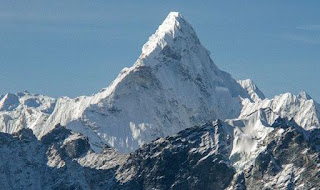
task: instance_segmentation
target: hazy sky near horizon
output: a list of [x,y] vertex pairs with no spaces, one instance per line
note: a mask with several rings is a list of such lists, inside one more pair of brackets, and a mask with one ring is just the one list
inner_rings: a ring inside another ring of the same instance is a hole
[[290,1],[182,1],[175,0],[169,1],[97,1],[9,1],[5,0],[0,2],[0,94],[27,90],[33,93],[40,93],[55,97],[64,96],[72,97],[92,94],[109,85],[123,67],[130,67],[140,55],[142,46],[155,31],[170,11],[179,11],[196,31],[201,42],[211,53],[211,57],[219,68],[228,72],[236,79],[242,79],[251,78],[268,97],[287,92],[297,93],[303,90],[308,92],[314,98],[320,102],[320,85],[318,81],[320,69],[320,1],[315,0],[305,1],[294,0]]

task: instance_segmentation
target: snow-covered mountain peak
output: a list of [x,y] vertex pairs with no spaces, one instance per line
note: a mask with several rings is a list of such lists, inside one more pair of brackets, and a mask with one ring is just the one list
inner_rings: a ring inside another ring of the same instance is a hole
[[56,124],[60,123],[70,129],[86,135],[93,147],[101,147],[102,144],[106,143],[122,152],[129,152],[156,138],[171,135],[183,129],[205,122],[217,119],[236,118],[241,112],[241,103],[239,97],[249,97],[248,93],[227,73],[219,69],[211,59],[209,53],[201,44],[195,32],[189,23],[178,13],[170,13],[142,49],[142,54],[132,67],[123,69],[111,85],[92,96],[72,99],[66,98],[61,98],[57,101],[55,109],[45,123],[37,126],[34,131],[37,136],[43,136],[53,128]]
[[178,12],[173,11],[169,13],[168,16],[169,18],[169,16],[172,17],[177,18],[175,19],[180,18],[182,18],[182,15]]
[[246,89],[252,100],[252,101],[257,102],[262,100],[265,99],[265,95],[260,90],[254,82],[250,79],[245,79],[247,80],[239,80],[238,83],[245,89]]
[[304,91],[303,91],[298,94],[298,98],[300,98],[306,100],[311,100],[312,98],[309,94]]
[[168,14],[168,15],[161,25],[159,26],[157,31],[156,32],[157,35],[164,34],[166,34],[174,38],[178,37],[179,36],[185,35],[185,36],[189,35],[193,35],[195,33],[192,27],[191,26],[184,18],[179,12],[172,12]]
[[15,94],[9,93],[5,95],[0,101],[0,111],[11,111],[17,107],[18,107],[20,103],[19,101],[19,97]]
[[[199,48],[197,45],[200,45],[200,42],[194,30],[190,24],[182,17],[180,13],[176,12],[171,12],[166,18],[153,35],[149,39],[143,47],[142,49],[142,53],[139,58],[136,64],[142,64],[150,66],[155,65],[154,59],[162,59],[164,54],[167,58],[171,58],[175,60],[179,60],[182,58],[183,54],[187,53],[189,49],[194,48]],[[148,60],[142,60],[146,58]]]
[[160,26],[159,29],[161,28],[161,29],[165,28],[171,30],[175,27],[179,26],[180,24],[180,22],[182,19],[184,23],[185,21],[182,15],[178,12],[170,12],[167,16],[166,18]]

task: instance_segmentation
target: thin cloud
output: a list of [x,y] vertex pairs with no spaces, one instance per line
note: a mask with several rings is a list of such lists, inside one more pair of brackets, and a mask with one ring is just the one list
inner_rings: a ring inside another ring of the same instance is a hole
[[296,29],[303,30],[316,31],[320,31],[320,25],[300,25],[302,26],[297,26]]
[[286,38],[292,40],[301,42],[311,44],[320,44],[320,37],[318,36],[301,35],[293,34],[289,34],[291,35],[287,35]]
[[312,25],[301,25],[296,27],[296,30],[294,34],[289,34],[285,36],[285,38],[291,40],[304,43],[317,45],[320,44],[320,37],[319,33],[320,29],[320,25],[316,24]]

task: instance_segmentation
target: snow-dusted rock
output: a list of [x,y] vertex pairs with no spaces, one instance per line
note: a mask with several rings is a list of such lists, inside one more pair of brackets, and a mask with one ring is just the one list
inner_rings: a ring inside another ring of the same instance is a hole
[[229,128],[219,121],[206,124],[184,130],[173,136],[159,139],[145,145],[131,154],[126,162],[121,166],[117,172],[117,178],[120,183],[119,189],[225,189],[230,183],[235,173],[234,168],[229,163],[226,150],[230,150],[232,143],[232,137],[229,136]]
[[[108,169],[98,169],[97,167],[105,168],[104,165],[111,165],[108,163],[101,163],[96,166],[94,162],[82,164],[81,160],[93,153],[89,146],[85,150],[79,142],[83,142],[84,136],[72,132],[58,125],[55,130],[49,133],[40,140],[35,137],[30,129],[23,129],[15,133],[11,134],[0,133],[0,183],[1,189],[44,189],[48,190],[57,189],[108,189],[115,183],[114,174],[117,167],[126,158],[119,154],[112,154],[117,157],[112,164]],[[103,153],[96,156],[96,160],[106,157]],[[70,153],[81,153],[79,154],[67,154]],[[69,146],[67,151],[66,144]],[[111,155],[107,155],[109,158]]]
[[319,147],[319,128],[311,131],[306,131],[297,125],[287,124],[285,125],[280,125],[273,131],[264,139],[264,143],[268,146],[265,150],[259,154],[255,160],[253,165],[245,171],[246,187],[249,189],[317,189],[319,184],[320,167],[319,152],[318,145]]

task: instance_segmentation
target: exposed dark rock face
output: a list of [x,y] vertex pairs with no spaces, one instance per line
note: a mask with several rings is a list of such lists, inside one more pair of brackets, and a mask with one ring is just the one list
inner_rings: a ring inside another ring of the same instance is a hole
[[65,142],[64,143],[61,147],[63,154],[71,158],[77,158],[84,154],[90,150],[90,146],[87,138],[83,136],[79,136],[78,138],[69,140]]
[[52,131],[41,138],[42,143],[49,145],[49,144],[56,143],[60,143],[64,141],[67,137],[71,135],[71,131],[67,129],[59,124],[57,125],[56,125]]
[[245,177],[243,172],[242,172],[240,173],[239,173],[235,175],[234,174],[234,178],[232,182],[231,183],[231,184],[228,189],[237,190],[246,190]]
[[123,183],[115,189],[197,189],[223,189],[227,187],[232,179],[235,172],[233,168],[223,156],[218,153],[218,143],[216,145],[215,132],[220,126],[216,123],[215,125],[209,124],[199,127],[192,128],[182,131],[173,137],[162,138],[144,146],[130,155],[128,160],[118,171],[118,175]]

